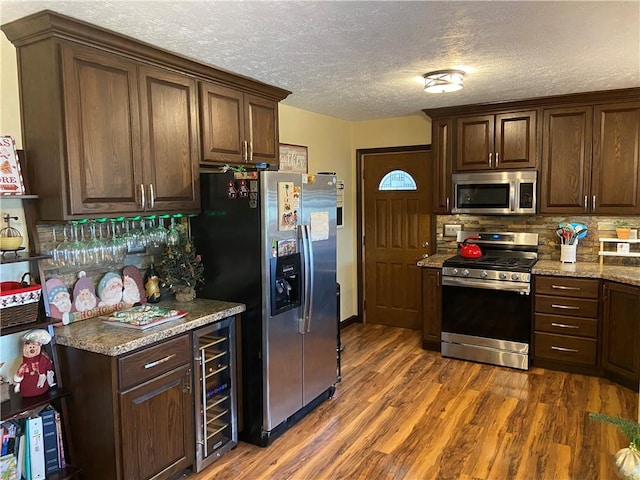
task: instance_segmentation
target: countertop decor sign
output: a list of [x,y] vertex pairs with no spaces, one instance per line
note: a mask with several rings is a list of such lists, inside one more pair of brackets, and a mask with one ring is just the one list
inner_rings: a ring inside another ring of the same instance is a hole
[[195,290],[198,285],[204,282],[204,269],[200,255],[196,254],[191,238],[187,235],[186,225],[179,224],[174,227],[178,234],[174,243],[167,245],[160,264],[160,275],[163,285],[169,288],[171,292],[175,294],[176,300],[185,302],[195,299],[196,295]]

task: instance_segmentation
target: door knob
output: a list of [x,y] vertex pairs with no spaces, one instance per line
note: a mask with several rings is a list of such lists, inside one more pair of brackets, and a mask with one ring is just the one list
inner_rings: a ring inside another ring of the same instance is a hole
[[429,242],[427,241],[426,241],[422,243],[422,247],[425,248],[427,248],[429,246]]

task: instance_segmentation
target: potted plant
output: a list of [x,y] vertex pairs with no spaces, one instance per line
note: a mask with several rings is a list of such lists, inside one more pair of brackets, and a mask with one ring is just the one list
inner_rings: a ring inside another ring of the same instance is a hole
[[629,439],[629,446],[618,451],[614,456],[614,461],[619,474],[622,478],[630,480],[640,480],[640,423],[626,419],[617,417],[613,417],[599,413],[590,413],[589,418],[614,425]]
[[195,289],[200,283],[204,283],[204,267],[201,261],[200,255],[197,255],[184,225],[179,224],[174,227],[177,233],[175,241],[168,244],[164,252],[160,266],[160,274],[163,285],[169,288],[175,295],[176,301],[190,301],[196,298]]
[[616,231],[617,238],[620,239],[628,239],[630,234],[630,229],[629,222],[626,220],[619,220],[614,223]]

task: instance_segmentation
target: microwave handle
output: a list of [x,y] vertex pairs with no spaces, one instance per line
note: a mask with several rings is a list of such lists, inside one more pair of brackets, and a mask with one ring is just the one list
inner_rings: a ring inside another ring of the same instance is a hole
[[515,184],[515,183],[511,185],[510,192],[509,201],[510,203],[509,208],[512,213],[515,209],[514,204],[515,206],[515,200],[516,190],[519,189],[519,188],[518,184]]

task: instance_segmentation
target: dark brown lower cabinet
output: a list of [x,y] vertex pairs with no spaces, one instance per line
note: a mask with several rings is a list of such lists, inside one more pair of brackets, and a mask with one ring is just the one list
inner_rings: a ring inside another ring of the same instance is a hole
[[605,281],[604,286],[603,339],[603,366],[605,376],[615,382],[637,391],[640,383],[640,288],[634,286]]
[[118,357],[114,357],[68,347],[59,346],[62,375],[74,393],[70,410],[78,415],[72,419],[71,430],[73,441],[77,443],[77,456],[86,477],[95,480],[119,480],[166,479],[174,477],[194,463],[193,397],[191,379],[191,342],[189,334],[185,334]]
[[423,348],[431,350],[440,351],[441,345],[441,326],[442,304],[441,268],[422,268],[422,298],[423,302],[422,309],[422,336]]

